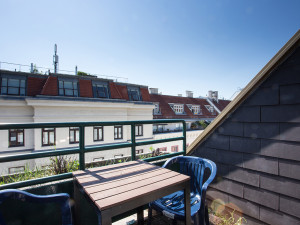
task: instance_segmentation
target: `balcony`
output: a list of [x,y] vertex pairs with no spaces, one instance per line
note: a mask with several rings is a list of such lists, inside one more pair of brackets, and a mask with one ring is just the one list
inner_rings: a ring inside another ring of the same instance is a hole
[[[119,163],[121,162],[139,159],[161,165],[164,160],[173,156],[186,154],[186,126],[184,120],[147,120],[143,121],[129,121],[107,122],[82,122],[60,123],[43,123],[9,124],[0,124],[0,132],[11,130],[49,129],[53,128],[57,129],[69,127],[78,135],[78,146],[62,149],[56,149],[54,145],[46,150],[40,150],[22,154],[6,155],[0,157],[0,166],[2,167],[8,164],[12,164],[19,161],[42,160],[46,161],[50,157],[53,159],[65,159],[62,157],[75,156],[74,161],[78,163],[78,169],[75,165],[63,173],[57,172],[58,174],[46,171],[50,168],[46,167],[31,170],[27,169],[25,171],[19,172],[16,170],[14,175],[2,174],[2,185],[0,185],[0,190],[10,189],[14,188],[23,189],[34,194],[51,194],[63,192],[69,194],[73,200],[73,180],[72,171],[77,169],[82,170],[93,167]],[[124,142],[100,145],[87,146],[85,142],[87,136],[92,134],[86,132],[88,127],[106,127],[108,126],[128,126],[130,131],[130,140],[125,143]],[[136,130],[136,126],[141,124],[146,125],[156,124],[159,123],[181,123],[183,128],[182,135],[178,137],[156,140],[149,140],[137,139]],[[158,154],[154,150],[150,153],[142,153],[136,149],[140,146],[148,146],[173,141],[181,141],[183,151],[169,154]],[[112,152],[126,148],[131,150],[130,156],[124,155],[110,159],[105,160],[101,158],[95,161],[87,162],[87,154],[96,153],[109,150]],[[83,201],[84,206],[82,214],[85,219],[84,224],[97,224],[97,216],[93,207],[89,202]],[[129,214],[127,213],[112,219],[118,220]],[[73,128],[78,128],[78,133],[75,132]],[[29,174],[32,176],[27,176]]]

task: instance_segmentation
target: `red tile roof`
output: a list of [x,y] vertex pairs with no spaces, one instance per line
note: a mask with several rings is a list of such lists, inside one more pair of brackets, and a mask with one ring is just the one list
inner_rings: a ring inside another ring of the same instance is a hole
[[[158,101],[161,114],[162,115],[154,115],[153,118],[156,119],[190,119],[188,118],[195,119],[214,118],[218,115],[213,115],[209,112],[205,106],[206,105],[210,105],[205,99],[195,98],[182,97],[176,96],[160,95],[154,94],[150,94],[150,101],[156,103]],[[180,104],[184,104],[184,110],[185,114],[175,114],[175,113],[170,106],[169,103]],[[191,111],[187,106],[189,104],[196,105],[200,105],[201,111],[202,111],[202,115],[194,115]]]
[[232,101],[226,100],[218,100],[218,102],[214,101],[212,101],[215,106],[221,111]]

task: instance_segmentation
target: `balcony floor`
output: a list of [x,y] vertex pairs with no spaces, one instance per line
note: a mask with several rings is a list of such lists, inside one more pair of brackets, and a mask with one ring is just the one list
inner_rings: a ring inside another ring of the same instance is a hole
[[[153,209],[153,218],[152,225],[172,225],[172,220],[162,215],[157,215]],[[137,221],[137,216],[138,215],[134,214],[130,216],[120,220],[113,223],[113,225],[135,225],[137,224],[136,219]],[[220,222],[214,215],[213,217],[210,213],[210,224],[212,225],[216,225]],[[148,210],[144,210],[144,214],[145,220],[144,225],[147,225]],[[177,225],[184,225],[185,223],[181,221],[177,221]]]

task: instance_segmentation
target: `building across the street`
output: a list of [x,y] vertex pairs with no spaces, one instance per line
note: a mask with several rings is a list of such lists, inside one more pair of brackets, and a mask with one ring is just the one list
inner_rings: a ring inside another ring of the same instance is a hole
[[[203,125],[207,125],[218,116],[221,112],[230,102],[229,100],[224,100],[218,99],[218,91],[209,91],[208,97],[194,98],[192,91],[186,91],[186,98],[181,95],[177,96],[164,95],[159,93],[157,88],[150,88],[150,100],[155,106],[153,113],[153,119],[181,119],[185,120],[187,129],[187,141],[186,139],[187,146],[195,140],[195,138],[199,136],[205,127]],[[154,138],[159,139],[176,137],[181,135],[182,128],[182,124],[166,123],[162,123],[153,125]],[[175,142],[156,144],[155,147],[160,149],[163,152],[173,152],[182,151],[182,145],[180,141]]]
[[[56,74],[42,75],[34,72],[28,73],[4,70],[0,70],[1,93],[0,98],[0,123],[86,122],[121,121],[163,119],[185,119],[187,126],[187,147],[203,130],[199,121],[210,122],[222,111],[229,101],[218,99],[217,92],[210,91],[208,98],[193,98],[192,92],[187,91],[187,97],[160,95],[157,89],[150,88],[150,95],[147,86],[117,82],[111,79],[104,79],[89,75],[76,75]],[[0,143],[1,149],[0,156],[41,151],[71,148],[79,145],[79,127],[66,127],[62,128],[22,129],[0,130]],[[94,126],[85,129],[85,146],[91,146],[131,142],[130,126]],[[144,140],[170,138],[182,135],[182,124],[178,123],[136,125],[136,140]],[[26,167],[33,170],[36,166],[43,167],[49,165],[49,158],[33,160],[19,161],[11,163],[1,163],[0,173],[7,174],[24,171]],[[91,163],[106,160],[123,158],[131,155],[131,148],[95,152],[86,154],[86,162]],[[137,147],[136,154],[143,154],[152,153],[153,150],[158,150],[162,153],[183,151],[182,140],[164,143]]]
[[[29,123],[52,122],[73,122],[106,121],[147,120],[152,120],[153,105],[150,100],[147,86],[124,83],[119,83],[112,80],[98,78],[94,76],[82,76],[57,74],[43,75],[32,73],[17,72],[0,70],[1,93],[0,98],[0,123]],[[0,141],[1,151],[0,155],[12,155],[20,153],[66,148],[78,146],[79,138],[79,127],[67,127],[65,128],[23,129],[16,129],[0,131]],[[129,126],[100,126],[86,128],[85,145],[99,145],[120,142],[118,143],[127,142],[131,139]],[[12,163],[1,163],[1,173],[12,173],[24,170],[27,165],[31,170],[37,166],[45,166],[50,159],[38,160],[17,161]],[[127,149],[117,149],[113,151],[106,151],[91,153],[87,154],[86,162],[91,162],[105,159],[122,157],[126,155],[130,155],[131,151],[128,147]],[[152,125],[139,125],[136,127],[137,133],[136,140],[143,139],[153,139]],[[142,153],[151,152],[150,146],[141,146],[138,153]]]

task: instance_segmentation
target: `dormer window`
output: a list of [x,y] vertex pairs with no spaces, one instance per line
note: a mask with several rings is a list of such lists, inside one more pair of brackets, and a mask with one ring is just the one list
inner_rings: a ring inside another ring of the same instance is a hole
[[176,115],[177,114],[184,114],[184,104],[171,104],[173,103],[169,104],[171,108],[172,108]]
[[159,106],[159,103],[154,103],[155,107],[153,110],[153,115],[160,115],[161,114]]
[[205,106],[209,112],[213,115],[216,115],[216,112],[213,106],[209,105],[205,105]]
[[69,79],[60,79],[59,82],[59,95],[62,96],[78,97],[78,84],[77,80]]
[[191,112],[195,115],[201,115],[202,113],[200,105],[194,105],[191,104],[187,105]]
[[25,77],[19,77],[4,76],[1,80],[1,95],[14,95],[25,96],[26,84],[26,82]]
[[142,101],[141,92],[140,94],[140,89],[137,87],[129,87],[127,88],[128,92],[128,96],[130,101]]
[[93,81],[93,93],[95,98],[107,98],[111,97],[109,95],[109,90],[108,83],[106,82]]

